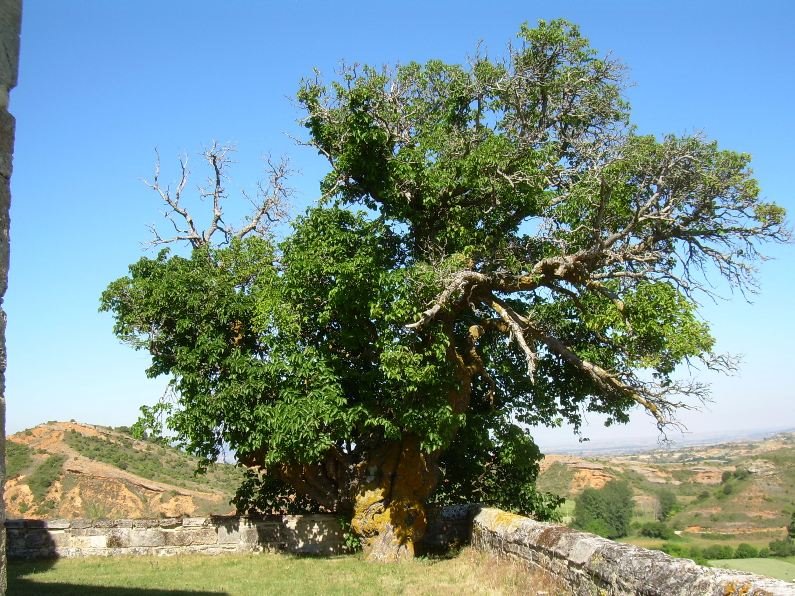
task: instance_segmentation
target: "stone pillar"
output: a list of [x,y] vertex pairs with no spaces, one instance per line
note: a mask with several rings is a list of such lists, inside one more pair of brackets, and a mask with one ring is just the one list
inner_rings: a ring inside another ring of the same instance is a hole
[[5,390],[6,352],[5,341],[6,315],[1,306],[7,288],[9,260],[9,229],[10,185],[14,140],[15,120],[8,110],[10,92],[17,82],[22,0],[0,0],[0,594],[5,594],[7,582],[6,561],[5,507],[3,497],[5,477]]

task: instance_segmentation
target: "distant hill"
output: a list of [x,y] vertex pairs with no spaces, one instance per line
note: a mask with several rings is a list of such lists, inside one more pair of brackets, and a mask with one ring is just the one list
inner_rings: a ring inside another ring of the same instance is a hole
[[31,518],[133,518],[191,516],[232,513],[233,509],[229,502],[242,477],[240,470],[229,464],[216,464],[204,475],[194,476],[198,460],[174,448],[136,439],[123,429],[115,429],[72,422],[51,422],[8,436],[6,446],[7,477],[5,491],[6,515],[10,518],[22,517]]
[[674,529],[693,536],[720,537],[743,537],[760,542],[782,536],[795,506],[795,432],[784,432],[762,440],[729,442],[713,445],[690,446],[671,450],[659,449],[636,453],[583,458],[571,455],[547,455],[543,462],[538,484],[540,488],[572,499],[587,487],[599,488],[612,479],[627,480],[634,490],[636,505],[636,522],[653,521],[659,510],[659,492],[664,489],[672,491],[677,497],[678,511],[669,519],[669,525]]
[[[229,502],[242,478],[242,471],[229,464],[215,464],[206,475],[193,476],[198,460],[172,447],[134,439],[126,430],[69,422],[49,422],[7,437],[7,477],[5,495],[7,517],[37,518],[131,518],[191,515],[228,514],[234,510]],[[612,479],[627,479],[635,492],[637,522],[654,520],[659,509],[659,491],[666,489],[676,493],[679,509],[668,522],[671,527],[694,537],[746,537],[761,544],[784,533],[791,511],[795,510],[795,431],[756,441],[744,441],[596,457],[549,454],[543,461],[538,487],[569,498],[567,513],[571,513],[574,497],[587,487],[599,488]]]

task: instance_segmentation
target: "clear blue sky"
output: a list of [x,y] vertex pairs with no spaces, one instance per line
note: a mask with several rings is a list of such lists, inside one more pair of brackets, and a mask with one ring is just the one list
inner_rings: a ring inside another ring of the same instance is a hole
[[[261,173],[262,154],[287,155],[299,173],[293,179],[296,213],[314,199],[323,164],[310,150],[297,147],[287,135],[300,135],[299,113],[292,99],[301,78],[316,68],[330,77],[340,61],[380,64],[437,58],[461,63],[481,39],[490,54],[500,54],[523,21],[563,17],[576,22],[595,47],[624,61],[634,85],[627,91],[640,132],[659,134],[701,131],[725,147],[750,152],[763,195],[795,212],[792,184],[795,130],[795,38],[791,30],[795,10],[791,1],[544,2],[373,2],[267,1],[25,0],[19,87],[12,93],[11,108],[18,121],[12,190],[12,260],[6,306],[8,317],[7,431],[11,433],[47,420],[71,419],[110,426],[133,423],[140,404],[157,401],[165,382],[145,379],[146,356],[120,344],[111,333],[111,317],[96,313],[101,290],[143,254],[141,244],[150,237],[145,225],[159,220],[160,204],[140,181],[151,174],[156,146],[162,155],[164,179],[174,179],[177,155],[196,152],[213,140],[234,142],[238,149],[234,182],[251,190]],[[768,250],[776,259],[760,268],[761,293],[750,306],[739,297],[704,309],[704,316],[713,322],[719,349],[745,355],[741,374],[731,379],[714,379],[714,402],[706,412],[682,415],[692,434],[795,425],[794,388],[793,245]],[[656,436],[652,422],[639,412],[628,428],[602,429],[596,418],[586,432],[595,442],[629,436]],[[537,431],[542,447],[570,442],[569,431]]]

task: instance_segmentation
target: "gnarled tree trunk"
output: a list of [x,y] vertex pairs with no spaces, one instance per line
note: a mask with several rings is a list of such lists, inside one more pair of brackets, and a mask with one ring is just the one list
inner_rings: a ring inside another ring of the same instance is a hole
[[372,454],[367,460],[366,474],[355,496],[352,527],[362,538],[366,558],[371,561],[392,562],[413,558],[415,551],[415,545],[424,535],[427,523],[424,503],[435,487],[437,478],[436,455],[421,452],[418,438],[409,436],[398,442],[387,445]]

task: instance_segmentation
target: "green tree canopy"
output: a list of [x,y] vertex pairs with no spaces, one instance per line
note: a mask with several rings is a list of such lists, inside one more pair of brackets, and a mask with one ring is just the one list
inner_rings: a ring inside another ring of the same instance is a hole
[[633,493],[628,483],[624,481],[612,480],[600,489],[590,488],[584,489],[576,499],[574,518],[575,527],[610,538],[618,538],[628,535],[634,508]]
[[303,82],[297,97],[306,113],[307,143],[329,162],[319,203],[293,222],[291,234],[277,242],[265,225],[281,213],[285,170],[277,165],[252,217],[235,230],[223,218],[226,152],[215,146],[204,155],[211,169],[212,220],[201,232],[180,198],[187,181],[186,168],[173,191],[153,180],[177,233],[170,239],[189,242],[193,252],[185,256],[165,251],[131,265],[129,275],[112,283],[102,297],[102,308],[115,314],[115,334],[153,356],[148,375],[169,375],[176,398],[161,406],[175,435],[193,452],[213,461],[225,444],[251,472],[239,495],[238,505],[319,507],[348,513],[374,559],[409,555],[425,527],[424,504],[465,499],[497,504],[524,513],[548,515],[557,501],[534,490],[540,455],[531,437],[532,427],[569,422],[579,429],[585,412],[600,412],[611,422],[625,422],[634,407],[644,408],[663,429],[678,411],[706,396],[706,386],[676,377],[677,365],[694,360],[722,370],[732,363],[715,352],[707,324],[696,315],[696,296],[714,293],[714,279],[722,277],[730,288],[752,289],[758,242],[787,238],[782,208],[762,201],[745,156],[695,136],[640,137],[630,124],[620,65],[597,54],[571,23],[555,21],[522,30],[502,60],[477,55],[466,67],[433,61],[388,69],[348,66],[329,84],[317,77]]
[[658,521],[664,521],[670,518],[672,514],[677,510],[678,503],[676,494],[671,490],[667,488],[662,488],[657,494],[659,507],[658,516]]

